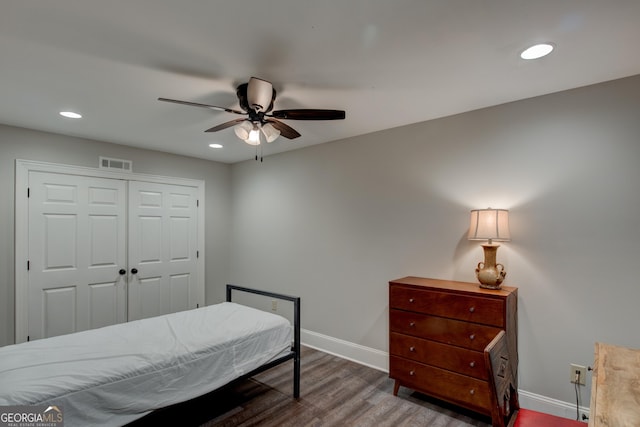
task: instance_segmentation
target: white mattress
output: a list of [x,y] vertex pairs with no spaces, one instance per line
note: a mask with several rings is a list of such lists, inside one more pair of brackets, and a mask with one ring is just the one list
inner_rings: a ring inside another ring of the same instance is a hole
[[280,316],[226,301],[212,306],[56,337],[0,348],[0,405],[62,405],[65,426],[122,425],[143,416],[152,410],[190,399],[213,390],[288,352],[291,346],[292,330],[290,323]]

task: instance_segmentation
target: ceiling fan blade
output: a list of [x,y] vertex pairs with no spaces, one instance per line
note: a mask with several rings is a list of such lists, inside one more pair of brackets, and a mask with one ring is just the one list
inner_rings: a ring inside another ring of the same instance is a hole
[[201,107],[210,109],[218,111],[223,111],[238,114],[245,115],[246,113],[244,112],[228,108],[216,106],[211,105],[179,100],[164,98],[158,98],[159,101],[169,102],[183,105]]
[[341,110],[311,109],[291,109],[289,110],[283,110],[273,111],[270,116],[279,119],[304,120],[336,120],[345,119],[345,111]]
[[233,126],[246,120],[247,119],[235,119],[230,121],[229,121],[215,126],[211,128],[206,130],[205,132],[214,132],[228,128]]
[[273,119],[265,119],[265,122],[271,123],[276,129],[280,131],[280,135],[286,138],[290,139],[294,139],[301,136],[297,131],[286,124],[277,120]]

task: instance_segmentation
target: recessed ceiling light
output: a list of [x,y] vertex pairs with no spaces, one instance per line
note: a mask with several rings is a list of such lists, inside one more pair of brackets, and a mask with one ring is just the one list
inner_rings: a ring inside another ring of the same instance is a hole
[[77,119],[82,118],[82,115],[78,113],[69,111],[63,111],[59,113],[62,116],[69,118]]
[[553,51],[554,47],[551,43],[542,43],[541,44],[537,44],[530,47],[524,50],[519,56],[523,59],[537,59],[545,56],[549,54]]
[[223,148],[223,145],[215,143],[209,144],[209,147],[212,148],[216,149]]

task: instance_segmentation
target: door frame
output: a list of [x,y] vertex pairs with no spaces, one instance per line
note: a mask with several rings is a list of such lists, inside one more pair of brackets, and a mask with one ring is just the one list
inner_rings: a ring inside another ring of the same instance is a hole
[[205,221],[204,208],[205,184],[203,180],[114,171],[88,167],[68,165],[19,159],[15,161],[15,235],[14,239],[15,257],[15,343],[26,342],[28,337],[28,313],[29,305],[28,290],[29,278],[27,269],[28,259],[28,191],[29,173],[33,171],[102,178],[107,178],[128,181],[139,181],[155,183],[196,187],[198,200],[197,221],[198,232],[197,247],[199,255],[197,259],[198,291],[196,297],[196,305],[205,306],[205,244],[204,239]]

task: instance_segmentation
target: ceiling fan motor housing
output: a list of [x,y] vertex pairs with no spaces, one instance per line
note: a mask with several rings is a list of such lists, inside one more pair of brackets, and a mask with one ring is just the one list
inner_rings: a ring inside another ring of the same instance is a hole
[[247,103],[251,110],[258,112],[267,112],[271,110],[273,106],[273,102],[277,93],[270,82],[255,77],[251,77],[247,85],[246,94]]

